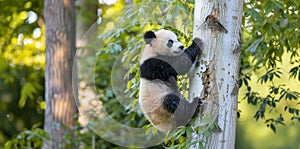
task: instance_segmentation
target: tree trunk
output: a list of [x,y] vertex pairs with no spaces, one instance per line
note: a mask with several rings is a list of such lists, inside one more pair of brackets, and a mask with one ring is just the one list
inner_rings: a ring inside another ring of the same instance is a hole
[[[73,134],[71,130],[74,128],[76,120],[74,117],[77,113],[76,105],[74,100],[74,96],[77,95],[77,90],[75,87],[73,93],[72,78],[72,70],[75,53],[75,9],[73,0],[45,0],[44,5],[44,15],[46,30],[46,66],[45,87],[46,91],[45,95],[46,103],[44,129],[50,135],[50,140],[44,143],[43,148],[48,149],[65,148],[66,142],[64,142],[64,136],[66,133],[71,131],[71,137]],[[61,123],[67,127],[62,127]]]
[[[189,97],[191,98],[198,96],[205,99],[204,103],[198,118],[194,127],[201,126],[197,133],[193,133],[193,141],[205,142],[202,144],[195,144],[189,148],[199,148],[203,147],[208,149],[233,149],[235,144],[235,136],[237,112],[238,84],[239,65],[240,55],[240,41],[243,6],[243,0],[237,0],[228,1],[224,0],[195,0],[194,23],[194,37],[199,37],[203,42],[203,49],[202,54],[199,58],[195,70],[191,73]],[[210,29],[208,25],[204,25],[205,20],[208,15],[212,15],[227,29],[228,33],[224,31],[215,29]],[[210,129],[214,122],[219,128]],[[206,131],[210,133],[202,133]]]

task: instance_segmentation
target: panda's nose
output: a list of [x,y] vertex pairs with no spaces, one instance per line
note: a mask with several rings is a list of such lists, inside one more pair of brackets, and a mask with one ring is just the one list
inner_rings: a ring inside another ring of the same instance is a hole
[[178,47],[182,50],[184,49],[184,46],[183,47],[182,45]]

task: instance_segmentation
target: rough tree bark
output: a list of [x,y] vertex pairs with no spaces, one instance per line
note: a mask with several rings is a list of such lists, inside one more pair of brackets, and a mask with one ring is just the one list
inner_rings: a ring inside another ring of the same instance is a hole
[[[201,113],[196,121],[195,127],[201,126],[203,132],[205,128],[209,122],[207,120],[209,114],[213,120],[219,127],[219,131],[215,130],[208,136],[203,133],[194,133],[193,136],[192,141],[199,141],[204,142],[203,147],[207,149],[233,149],[235,144],[236,119],[237,115],[238,82],[240,51],[240,45],[241,27],[243,7],[243,0],[233,0],[229,1],[225,0],[195,0],[194,27],[194,37],[200,37],[203,41],[203,48],[202,55],[199,57],[198,62],[194,71],[191,75],[191,81],[189,94],[190,98],[197,96],[207,99],[207,103],[203,107]],[[208,28],[207,25],[204,25],[205,19],[208,15],[214,15],[228,31],[228,33]],[[198,143],[189,148],[201,148]]]
[[[74,116],[77,114],[77,110],[74,98],[72,83],[72,69],[75,53],[75,9],[73,0],[45,0],[44,5],[44,15],[46,30],[46,68],[45,85],[46,91],[45,95],[46,103],[44,129],[50,136],[50,140],[44,143],[43,148],[46,149],[50,149],[63,148],[64,141],[63,139],[66,129],[57,124],[64,124],[69,131],[71,131],[75,124],[75,120]],[[74,92],[77,92],[75,88]]]

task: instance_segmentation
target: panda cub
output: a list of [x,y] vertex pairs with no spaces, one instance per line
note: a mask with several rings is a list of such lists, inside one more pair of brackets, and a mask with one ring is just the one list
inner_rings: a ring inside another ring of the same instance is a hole
[[167,131],[179,126],[183,126],[186,125],[198,109],[201,102],[197,97],[190,104],[180,93],[177,83],[177,76],[188,73],[200,52],[200,48],[202,44],[201,40],[198,38],[194,39],[192,44],[185,50],[182,43],[178,41],[178,39],[175,33],[168,30],[162,29],[156,32],[148,31],[144,34],[144,39],[146,43],[145,49],[142,53],[140,63],[140,80],[139,103],[142,110],[147,119],[151,122],[154,127],[161,131]]

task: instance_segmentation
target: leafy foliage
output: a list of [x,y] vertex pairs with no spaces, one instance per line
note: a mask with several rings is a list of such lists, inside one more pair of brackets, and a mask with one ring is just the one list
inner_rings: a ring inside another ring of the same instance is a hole
[[[300,37],[299,30],[299,19],[298,11],[300,7],[300,2],[291,0],[281,1],[251,1],[246,2],[245,17],[243,23],[243,36],[241,68],[241,75],[239,83],[240,87],[245,86],[246,90],[243,99],[247,100],[249,104],[252,104],[259,107],[254,116],[255,120],[265,119],[265,122],[275,133],[277,124],[284,124],[288,118],[287,114],[288,114],[292,123],[299,118],[299,105],[299,93],[296,88],[288,86],[288,82],[300,81],[299,60],[299,49],[300,45],[299,41]],[[250,81],[254,79],[256,74],[260,75],[257,81],[260,82],[261,86],[269,86],[269,92],[266,93],[255,91],[256,86],[250,85]],[[283,64],[284,68],[278,67]],[[291,69],[287,72],[285,69]],[[260,73],[264,71],[264,75]],[[284,114],[286,118],[282,118]]]
[[297,64],[296,65],[298,64],[298,66],[294,66],[294,67],[290,69],[289,74],[290,74],[290,78],[292,78],[292,77],[296,79],[297,77],[299,82],[300,80],[300,64],[299,60],[294,60],[296,61],[290,63],[293,65]]
[[1,1],[0,20],[1,27],[0,34],[0,102],[0,146],[2,146],[6,140],[25,128],[30,128],[33,124],[43,121],[43,109],[45,108],[44,97],[44,66],[45,62],[44,53],[43,22],[41,17],[43,1],[34,0],[26,1],[19,1],[13,0],[11,1]]
[[[66,132],[63,136],[63,137],[65,141],[61,144],[56,145],[62,148],[70,148],[76,146],[81,146],[87,148],[108,148],[117,147],[117,145],[112,144],[104,140],[97,136],[94,132],[90,130],[85,126],[80,125],[80,123],[76,123],[76,126],[72,129],[70,130],[63,124],[56,123],[54,127],[57,128],[62,127],[64,128]],[[5,149],[17,149],[21,148],[36,149],[42,148],[43,142],[49,140],[49,137],[44,130],[40,128],[40,123],[33,125],[31,129],[29,130],[24,130],[5,143],[4,148]],[[76,137],[72,137],[74,136],[75,133]]]
[[25,130],[20,133],[14,138],[6,142],[4,148],[7,149],[11,149],[26,148],[37,149],[42,147],[44,141],[49,140],[49,138],[44,130],[40,128],[39,127],[40,124],[36,124],[29,130]]

